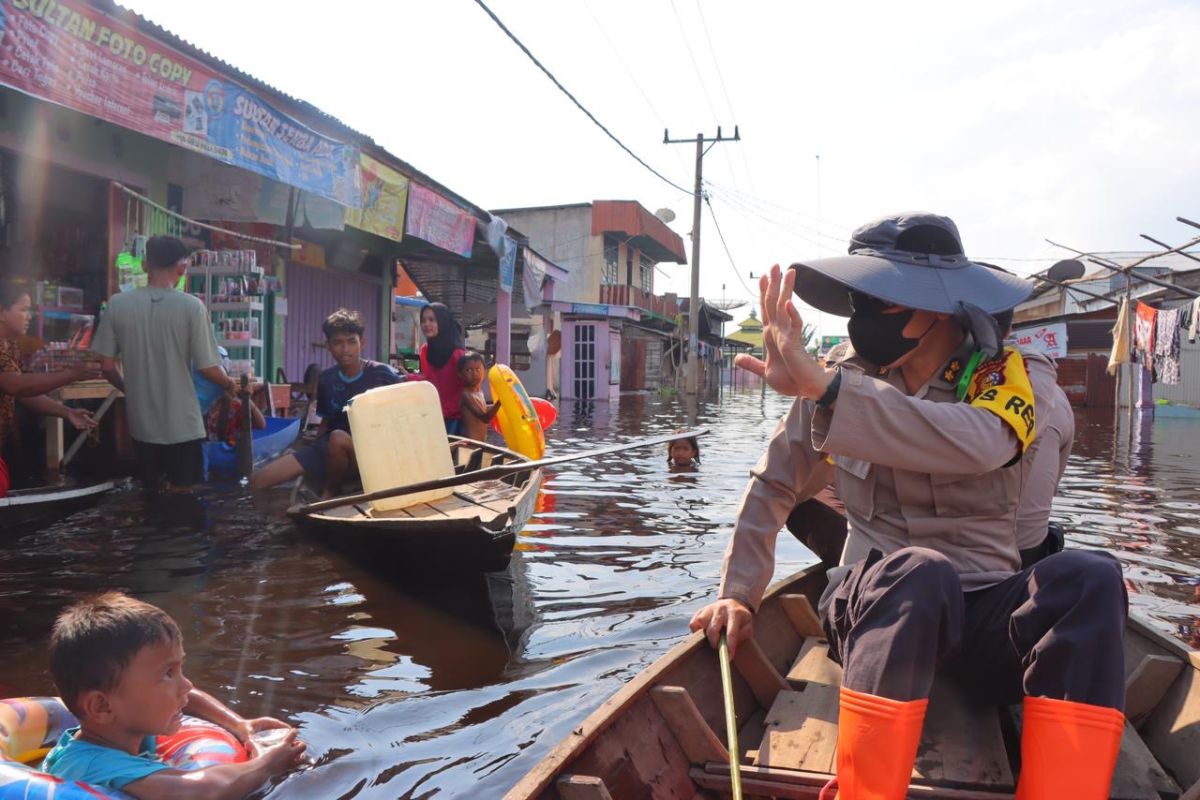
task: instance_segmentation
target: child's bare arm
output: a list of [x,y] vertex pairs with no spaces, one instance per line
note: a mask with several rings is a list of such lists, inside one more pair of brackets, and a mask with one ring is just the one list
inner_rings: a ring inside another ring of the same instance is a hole
[[246,762],[217,765],[193,771],[163,770],[128,784],[122,790],[139,800],[240,800],[263,784],[270,777],[285,772],[301,763],[306,745],[297,739],[293,729],[282,742],[264,749],[261,755]]
[[490,421],[496,414],[500,407],[500,402],[498,399],[488,407],[481,418],[486,422]]
[[218,725],[231,733],[254,754],[255,750],[249,736],[255,732],[272,728],[288,728],[287,723],[268,717],[245,719],[215,698],[199,689],[193,688],[189,694],[185,712],[191,715]]
[[250,403],[250,407],[253,429],[261,430],[266,428],[266,421],[264,416],[259,408],[254,403]]
[[463,392],[460,396],[460,410],[473,416],[485,422],[489,421],[491,417],[487,413],[478,403],[476,399],[467,392]]

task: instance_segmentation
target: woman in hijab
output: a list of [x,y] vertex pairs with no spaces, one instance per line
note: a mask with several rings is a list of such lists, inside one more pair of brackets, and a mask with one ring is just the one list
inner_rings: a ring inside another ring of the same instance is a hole
[[419,353],[421,372],[426,379],[433,383],[438,392],[447,433],[455,435],[459,433],[461,421],[460,398],[463,387],[458,371],[458,362],[465,349],[465,345],[460,328],[447,307],[441,303],[435,302],[423,306],[420,312],[420,327],[427,341],[421,347]]

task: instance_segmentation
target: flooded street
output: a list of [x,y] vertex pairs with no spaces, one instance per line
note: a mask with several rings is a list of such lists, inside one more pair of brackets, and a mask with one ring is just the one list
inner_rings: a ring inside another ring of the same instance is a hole
[[[378,565],[369,572],[299,532],[283,516],[286,491],[255,499],[235,488],[214,489],[199,497],[150,505],[130,491],[51,527],[0,543],[0,649],[0,696],[54,692],[44,667],[46,635],[59,608],[84,592],[122,587],[172,613],[184,632],[190,679],[247,715],[273,714],[299,724],[317,764],[273,787],[271,798],[499,797],[557,741],[626,680],[683,636],[691,613],[715,594],[722,554],[746,476],[787,405],[785,398],[737,393],[702,408],[696,424],[710,426],[698,472],[673,474],[667,469],[665,449],[638,450],[563,466],[548,476],[536,514],[520,537],[508,572],[451,582],[420,573],[420,565]],[[1133,607],[1196,646],[1200,637],[1200,420],[1164,419],[1114,430],[1111,411],[1079,417],[1074,455],[1053,510],[1074,545],[1110,549],[1123,560]],[[629,395],[618,404],[564,405],[550,436],[553,452],[562,453],[677,429],[690,421],[679,399]],[[779,539],[777,575],[787,574],[814,559],[786,532]]]

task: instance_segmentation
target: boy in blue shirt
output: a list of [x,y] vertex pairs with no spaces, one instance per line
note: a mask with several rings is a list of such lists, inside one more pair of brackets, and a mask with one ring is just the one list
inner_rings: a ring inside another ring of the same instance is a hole
[[[78,602],[60,614],[54,626],[50,646],[50,669],[64,704],[80,720],[80,725],[65,732],[43,762],[42,770],[66,780],[79,780],[102,788],[120,790],[140,800],[180,800],[188,798],[234,799],[244,797],[269,778],[301,763],[305,746],[285,723],[271,718],[245,719],[194,686],[183,674],[184,653],[181,632],[169,615],[153,606],[115,591]],[[184,712],[228,729],[247,749],[251,757],[245,762],[211,766],[190,772],[176,769],[156,757],[156,737],[173,734],[180,729]],[[274,728],[288,729],[282,742],[261,748],[252,742],[251,734]]]
[[322,325],[328,349],[336,362],[335,366],[322,371],[318,380],[317,411],[322,419],[317,438],[311,445],[279,458],[255,472],[250,481],[251,489],[265,489],[303,475],[313,484],[323,486],[326,496],[332,496],[346,479],[357,475],[357,467],[346,407],[351,398],[371,389],[403,382],[406,378],[389,365],[362,358],[364,324],[360,313],[341,308],[329,316]]

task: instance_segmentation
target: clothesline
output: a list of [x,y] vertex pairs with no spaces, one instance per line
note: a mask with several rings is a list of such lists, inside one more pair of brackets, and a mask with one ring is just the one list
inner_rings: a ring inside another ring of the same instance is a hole
[[[1149,370],[1153,381],[1168,384],[1178,384],[1180,380],[1180,356],[1182,331],[1186,328],[1189,343],[1196,343],[1200,330],[1200,296],[1187,305],[1166,309],[1158,309],[1138,299],[1131,316],[1129,299],[1121,301],[1117,322],[1112,331],[1114,341],[1108,367],[1109,374],[1114,374],[1119,364],[1130,362],[1138,363]],[[1130,347],[1130,324],[1133,324],[1132,353]]]
[[1200,244],[1200,237],[1196,237],[1181,245],[1151,254],[1139,259],[1128,265],[1122,265],[1093,253],[1089,253],[1046,239],[1044,240],[1051,245],[1069,251],[1113,272],[1139,278],[1149,283],[1174,290],[1189,297],[1200,297],[1200,292],[1159,279],[1154,276],[1139,272],[1132,272],[1135,268],[1154,259],[1173,254],[1190,255],[1182,252]]
[[155,202],[149,198],[129,188],[118,182],[113,181],[113,186],[139,202],[187,225],[194,226],[246,241],[295,250],[301,249],[302,244],[283,242],[230,230],[191,219],[169,209]]

